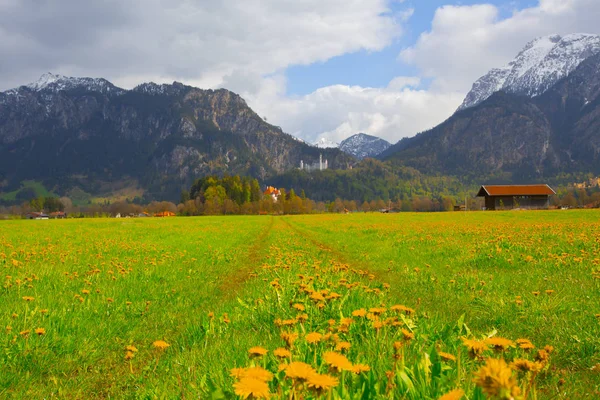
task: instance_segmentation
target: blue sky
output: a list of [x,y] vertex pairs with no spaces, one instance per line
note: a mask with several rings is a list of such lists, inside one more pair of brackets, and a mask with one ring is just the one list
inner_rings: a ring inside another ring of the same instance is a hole
[[[429,30],[435,11],[445,5],[469,5],[482,4],[482,1],[474,0],[453,1],[443,0],[409,0],[402,2],[395,2],[391,4],[392,13],[400,13],[408,9],[414,9],[413,14],[404,25],[403,35],[382,51],[372,52],[362,50],[357,52],[334,57],[325,62],[319,62],[309,65],[292,66],[284,72],[287,79],[287,95],[305,95],[321,87],[339,84],[352,86],[356,85],[366,87],[385,87],[395,76],[418,76],[418,69],[412,65],[408,65],[397,59],[401,50],[414,44],[422,33]],[[489,0],[484,3],[496,5],[500,11],[500,18],[510,17],[513,11],[534,6],[538,1],[530,0],[504,1],[500,0]],[[426,87],[427,79],[422,86]]]

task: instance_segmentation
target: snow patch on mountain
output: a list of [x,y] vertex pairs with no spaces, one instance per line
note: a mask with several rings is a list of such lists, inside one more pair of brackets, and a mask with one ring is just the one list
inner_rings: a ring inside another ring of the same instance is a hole
[[326,138],[322,137],[312,144],[315,146],[321,148],[335,148],[339,147],[339,143],[334,142]]
[[36,81],[18,88],[7,91],[6,94],[17,94],[19,90],[26,88],[33,91],[39,92],[46,91],[56,93],[62,91],[70,90],[80,88],[91,91],[98,92],[105,94],[120,94],[125,92],[125,90],[117,87],[105,79],[99,78],[77,77],[70,77],[49,73],[45,73]]
[[522,51],[506,66],[493,69],[474,83],[472,89],[467,95],[459,110],[465,109],[479,104],[496,92],[501,90],[510,93],[534,97],[543,93],[560,80],[575,70],[585,59],[600,52],[600,35],[575,33],[564,36],[552,35],[538,38],[528,43]]
[[362,133],[358,133],[342,141],[339,146],[340,150],[359,159],[363,159],[369,157],[375,157],[392,145],[385,140],[378,137]]

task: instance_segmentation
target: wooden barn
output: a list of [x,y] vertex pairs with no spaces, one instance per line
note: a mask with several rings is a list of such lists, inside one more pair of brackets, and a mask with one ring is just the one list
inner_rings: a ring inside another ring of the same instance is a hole
[[530,185],[482,185],[476,197],[485,197],[485,210],[491,210],[514,209],[518,208],[525,209],[544,209],[549,207],[549,197],[557,193],[546,184],[534,184]]

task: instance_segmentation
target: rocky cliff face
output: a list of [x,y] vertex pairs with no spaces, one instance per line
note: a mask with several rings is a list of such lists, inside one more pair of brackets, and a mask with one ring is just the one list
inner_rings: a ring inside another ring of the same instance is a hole
[[[241,174],[264,178],[298,167],[300,160],[317,159],[322,150],[306,145],[264,121],[252,111],[241,97],[227,90],[203,90],[176,83],[169,85],[143,84],[131,90],[119,89],[104,79],[72,78],[46,74],[38,82],[0,94],[0,175],[6,188],[18,186],[19,182],[26,179],[40,180],[63,191],[72,186],[85,186],[86,191],[97,192],[103,183],[128,178],[136,180],[157,198],[168,194],[172,197],[198,176],[215,173]],[[332,167],[346,167],[352,159],[335,148],[324,152]]]
[[600,53],[586,59],[569,75],[556,83],[542,94],[534,98],[499,92],[475,106],[459,111],[438,127],[409,139],[404,139],[386,151],[381,157],[428,172],[466,176],[486,176],[518,181],[524,181],[552,176],[564,172],[587,172],[600,173]]

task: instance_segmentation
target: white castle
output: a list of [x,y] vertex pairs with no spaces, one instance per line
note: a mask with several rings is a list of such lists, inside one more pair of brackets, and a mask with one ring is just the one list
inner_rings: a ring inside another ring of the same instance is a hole
[[320,171],[328,169],[328,160],[326,159],[323,161],[322,153],[319,156],[319,162],[317,163],[309,164],[305,164],[301,159],[299,169],[304,170],[308,172],[316,171]]

